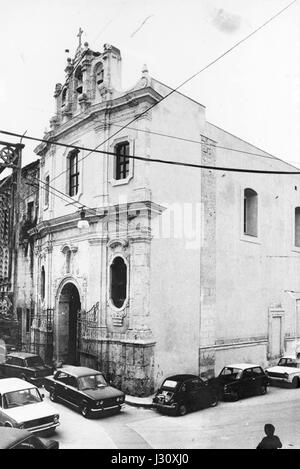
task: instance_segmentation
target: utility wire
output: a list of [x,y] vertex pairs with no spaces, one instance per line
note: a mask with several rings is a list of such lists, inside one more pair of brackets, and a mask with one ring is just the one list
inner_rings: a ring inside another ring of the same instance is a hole
[[[186,84],[201,73],[209,68],[255,34],[280,15],[286,10],[294,4],[298,0],[294,0],[278,12],[249,34],[235,44],[230,48],[193,75],[188,78],[178,86],[173,89],[158,101],[147,109],[140,113],[133,119],[123,126],[116,132],[103,141],[93,149],[81,148],[90,152],[79,160],[80,161],[85,159],[94,152],[104,153],[110,155],[114,155],[116,153],[95,151],[101,146],[120,132],[152,109]],[[269,174],[300,174],[300,172],[291,172],[251,170],[232,168],[226,168],[220,167],[199,165],[188,163],[168,161],[157,159],[151,159],[152,162],[157,162],[161,163],[191,167],[203,168],[215,170],[224,170],[238,172],[245,172]],[[66,146],[74,148],[76,147],[48,140],[25,137],[32,140],[43,141],[47,143]],[[128,157],[145,161],[151,161],[147,158],[139,157],[131,155]],[[65,170],[51,180],[51,182],[67,172],[67,170]],[[88,48],[81,57],[77,60],[81,60],[88,51]],[[8,134],[12,134],[14,133],[1,132]],[[21,136],[16,134],[15,134],[15,136]]]
[[[95,152],[101,146],[108,142],[112,138],[118,134],[124,129],[131,124],[151,110],[182,87],[204,71],[209,68],[236,48],[255,34],[262,29],[298,1],[299,0],[294,0],[283,8],[246,36],[236,43],[230,48],[216,58],[200,70],[188,78],[183,82],[175,88],[173,89],[158,101],[142,112],[140,113],[117,131],[100,143],[94,149],[90,150],[88,154],[79,159],[78,162],[82,161]],[[51,180],[51,182],[67,172],[67,170],[64,170]],[[47,143],[51,143],[49,140]]]
[[[148,158],[143,156],[133,155],[126,155],[127,158],[142,161],[154,163],[158,163],[177,166],[214,170],[236,172],[246,173],[267,174],[300,174],[300,171],[291,171],[269,170],[239,168],[198,164],[171,160],[167,160],[159,158]],[[93,149],[92,150],[87,147],[83,147],[76,145],[67,144],[55,141],[51,141],[35,137],[27,136],[23,136],[23,138],[52,144],[73,149],[93,152],[115,157],[118,153],[103,150]],[[0,129],[0,133],[16,137],[20,137],[20,134],[12,132],[6,131]],[[79,159],[78,162],[84,160],[84,156],[83,158]],[[55,179],[54,177],[51,182]],[[202,143],[205,145],[205,142]]]
[[[243,150],[221,146],[214,143],[206,142],[205,141],[205,145],[209,146],[239,153],[254,156],[258,156],[260,157],[275,160],[273,159],[279,160],[284,162],[288,162],[290,160],[283,160],[277,156],[251,152]],[[140,129],[136,127],[131,127],[127,126],[128,129],[144,133],[151,134],[168,138],[186,142],[191,143],[202,145],[204,142],[198,140],[190,139],[183,137],[152,131],[150,130]],[[109,125],[118,127],[122,127],[122,125],[115,123],[110,122]],[[105,121],[97,120],[96,122],[105,124]]]

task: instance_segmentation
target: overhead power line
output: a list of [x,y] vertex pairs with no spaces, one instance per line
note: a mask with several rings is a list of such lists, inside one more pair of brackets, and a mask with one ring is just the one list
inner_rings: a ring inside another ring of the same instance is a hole
[[[164,96],[158,101],[142,112],[138,114],[131,120],[117,131],[100,143],[94,149],[90,150],[88,154],[82,157],[79,162],[85,159],[97,150],[101,146],[117,135],[124,129],[130,125],[144,115],[181,88],[201,73],[209,68],[231,52],[275,19],[279,16],[299,0],[294,0],[279,11],[250,33],[232,46],[219,56],[197,72],[188,78],[183,82]],[[67,172],[67,170],[64,170],[52,179],[51,182]]]
[[[221,166],[207,165],[171,160],[167,160],[159,158],[150,158],[142,156],[134,155],[127,155],[126,154],[127,158],[136,160],[143,161],[150,163],[157,163],[178,166],[222,171],[238,172],[245,173],[268,174],[300,174],[300,171],[291,171],[269,170],[252,169],[242,168],[227,167]],[[35,137],[27,136],[23,136],[23,138],[42,142],[55,145],[83,151],[92,151],[104,155],[113,156],[113,157],[117,156],[116,152],[112,152],[103,150],[94,149],[92,150],[87,147],[84,147],[76,145],[66,144],[61,142],[43,139]],[[17,133],[1,130],[0,129],[0,133],[16,137],[20,137],[21,135]],[[77,161],[82,161],[84,157],[83,158]]]
[[[103,141],[93,149],[82,148],[78,147],[51,141],[52,140],[39,139],[31,137],[23,137],[25,138],[38,141],[74,148],[81,149],[89,151],[90,152],[79,160],[80,161],[85,159],[91,154],[95,152],[102,153],[115,156],[115,153],[109,152],[99,151],[98,148],[109,141],[112,138],[118,134],[124,129],[148,112],[193,79],[201,73],[209,68],[236,48],[255,34],[280,15],[294,4],[298,0],[294,0],[278,12],[249,34],[235,44],[200,70],[188,78],[178,86],[165,95],[161,99],[145,110],[137,115],[136,117],[123,126],[116,132]],[[198,165],[191,163],[178,162],[174,161],[169,161],[158,159],[148,158],[129,155],[129,158],[146,161],[190,167],[206,169],[227,171],[269,174],[300,174],[300,172],[276,171],[249,170],[238,168],[230,168],[202,165]],[[64,170],[51,180],[51,182],[68,171]],[[4,131],[1,133],[22,137],[18,134],[9,133]]]

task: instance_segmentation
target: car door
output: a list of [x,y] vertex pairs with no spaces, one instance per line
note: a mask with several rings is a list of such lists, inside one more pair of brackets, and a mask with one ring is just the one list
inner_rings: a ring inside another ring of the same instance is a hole
[[5,422],[4,418],[3,403],[3,399],[1,394],[0,397],[0,425],[1,427],[4,423]]
[[3,366],[3,373],[5,377],[11,377],[15,376],[16,371],[15,358],[16,357],[7,356],[5,364]]
[[240,387],[240,394],[244,397],[250,396],[251,395],[255,393],[255,379],[253,375],[252,368],[249,368],[244,370],[239,381]]
[[195,410],[200,408],[200,400],[201,402],[199,395],[200,394],[199,389],[199,383],[198,379],[192,379],[186,382],[186,392],[187,406],[188,406],[190,410]]
[[207,385],[200,379],[198,379],[197,387],[198,391],[198,398],[197,400],[198,408],[204,408],[209,406],[211,401],[210,391]]
[[82,400],[82,395],[81,397],[78,388],[78,383],[76,378],[72,376],[69,376],[68,380],[66,382],[65,391],[66,399],[67,399],[69,403],[78,407],[80,404]]
[[254,379],[254,393],[260,393],[263,386],[266,386],[266,379],[265,374],[262,368],[260,367],[254,367],[252,370],[253,375]]
[[56,397],[57,397],[64,400],[64,401],[68,401],[68,392],[67,383],[70,377],[68,374],[63,371],[61,371],[56,374],[55,379],[55,393]]

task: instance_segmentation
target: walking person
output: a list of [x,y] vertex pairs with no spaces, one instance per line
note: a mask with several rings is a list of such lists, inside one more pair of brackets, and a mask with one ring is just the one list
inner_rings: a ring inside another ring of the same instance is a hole
[[266,436],[261,441],[258,445],[256,449],[278,449],[282,448],[282,444],[278,436],[274,435],[275,429],[275,427],[271,424],[265,424],[264,429]]

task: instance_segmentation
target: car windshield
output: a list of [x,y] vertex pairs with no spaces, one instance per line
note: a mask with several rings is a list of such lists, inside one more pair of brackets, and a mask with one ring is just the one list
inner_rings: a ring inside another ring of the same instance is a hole
[[43,366],[44,364],[44,363],[41,357],[37,356],[33,356],[35,357],[30,357],[26,359],[26,363],[28,367],[35,366]]
[[165,380],[162,386],[162,389],[175,389],[178,384],[178,382],[174,380],[170,380],[168,379],[166,380]]
[[227,377],[234,380],[240,379],[242,372],[242,370],[237,368],[228,367],[224,367],[221,373],[222,378],[223,377]]
[[42,399],[37,389],[33,388],[29,388],[31,389],[26,389],[18,391],[11,392],[4,394],[3,399],[4,408],[7,409],[31,404],[41,402]]
[[84,390],[101,388],[107,386],[107,384],[102,374],[98,374],[94,375],[90,375],[82,377],[78,379],[79,389]]

